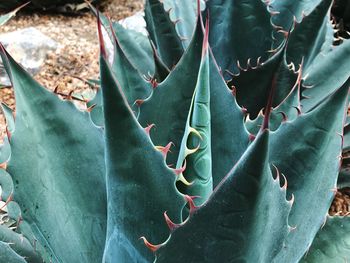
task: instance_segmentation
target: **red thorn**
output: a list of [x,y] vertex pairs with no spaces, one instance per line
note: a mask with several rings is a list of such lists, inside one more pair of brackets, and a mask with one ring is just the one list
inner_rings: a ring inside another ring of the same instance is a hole
[[256,137],[254,134],[249,134],[249,138],[248,136],[250,142],[254,141]]
[[2,207],[0,207],[0,210],[4,209],[13,199],[12,192],[9,197],[8,197],[6,201]]
[[157,79],[153,78],[151,78],[150,81],[152,88],[155,89],[158,87],[158,83]]
[[100,15],[99,11],[97,9],[97,20],[98,32],[100,47],[100,51],[101,55],[105,58],[103,59],[107,59],[107,55],[105,46],[102,32],[102,28],[101,24]]
[[172,170],[174,171],[176,175],[180,175],[182,173],[186,170],[186,160],[185,158],[183,166],[179,168],[175,169]]
[[302,113],[302,112],[300,108],[301,107],[299,107],[294,106],[292,107],[296,109],[298,113],[297,113],[299,117]]
[[294,205],[295,198],[293,193],[291,196],[291,199],[288,201],[292,207],[293,203]]
[[143,103],[145,101],[141,99],[138,99],[133,103],[140,107]]
[[282,122],[286,122],[288,119],[287,115],[283,112],[282,111],[278,112],[278,113],[282,115]]
[[170,152],[170,149],[173,144],[174,143],[170,142],[164,147],[161,147],[160,150],[162,153],[165,159],[167,156],[168,152]]
[[173,231],[181,225],[173,223],[169,217],[168,218],[167,211],[165,211],[163,215],[164,215],[165,220],[171,232],[172,231]]
[[92,105],[85,110],[90,113],[96,106],[98,104],[94,104]]
[[243,106],[241,109],[243,114],[246,115],[248,112],[248,110]]
[[146,127],[144,129],[148,136],[150,136],[150,131],[155,125],[156,124],[151,124]]
[[273,164],[271,165],[275,168],[276,174],[276,179],[275,180],[279,181],[280,179],[280,173],[277,167]]
[[143,240],[143,241],[147,248],[151,250],[152,252],[156,252],[161,246],[162,245],[154,245],[147,241],[147,239],[143,236],[139,238],[142,240]]
[[236,88],[233,84],[231,87],[231,92],[234,97],[236,97],[236,91],[237,93]]
[[282,175],[284,179],[284,184],[282,188],[285,190],[287,190],[288,184],[287,179],[284,175],[283,173]]
[[72,94],[73,96],[73,90],[71,90],[68,95],[67,95],[65,99],[68,100],[72,100],[73,99]]
[[56,86],[53,92],[56,94],[58,94],[58,86]]
[[199,197],[200,196],[194,196],[184,195],[185,199],[188,203],[190,208],[190,214],[192,214],[198,207],[195,205],[193,200]]
[[204,35],[202,49],[202,58],[207,54],[208,50],[208,45],[209,29],[209,13],[208,13],[205,26],[205,30]]
[[6,132],[9,142],[11,139],[12,135],[7,126],[6,127]]
[[272,108],[273,99],[275,91],[276,85],[276,75],[275,75],[272,80],[271,90],[270,91],[266,107],[265,108],[265,115],[264,117],[263,124],[261,127],[262,130],[268,129],[269,127],[270,116]]

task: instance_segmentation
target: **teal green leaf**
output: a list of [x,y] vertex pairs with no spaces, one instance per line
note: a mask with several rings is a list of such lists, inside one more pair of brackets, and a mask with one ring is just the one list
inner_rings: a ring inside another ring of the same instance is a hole
[[282,45],[277,52],[269,59],[264,63],[260,64],[256,67],[250,68],[243,70],[237,75],[233,75],[233,77],[228,84],[229,87],[233,87],[236,91],[237,102],[242,107],[246,108],[251,118],[255,118],[266,103],[272,83],[277,86],[273,106],[279,105],[286,96],[290,93],[295,81],[295,76],[288,68],[285,62],[285,50]]
[[152,140],[155,145],[164,146],[171,142],[175,143],[173,148],[172,146],[171,153],[167,157],[167,163],[176,165],[178,153],[183,135],[188,113],[191,103],[193,93],[196,85],[201,58],[201,48],[203,40],[203,34],[200,23],[198,22],[195,34],[190,45],[179,62],[167,78],[155,88],[150,98],[141,105],[139,118],[138,119],[141,125],[145,127],[150,124],[155,124],[155,128],[151,135]]
[[14,10],[6,14],[0,15],[0,26],[4,25],[6,23],[13,17],[17,14],[17,12],[25,6],[29,4],[29,2],[26,3],[20,6]]
[[213,186],[216,187],[231,169],[233,164],[237,162],[247,148],[250,141],[249,138],[249,134],[244,125],[244,112],[238,105],[235,97],[232,92],[227,86],[219,70],[214,58],[210,55],[210,103],[211,125],[211,136]]
[[333,217],[328,217],[326,221],[324,226],[320,229],[310,248],[301,262],[306,263],[331,263],[348,262],[350,259],[350,217],[345,217],[335,216]]
[[131,64],[135,66],[142,74],[146,76],[150,75],[153,76],[155,71],[155,64],[154,62],[152,48],[148,39],[148,37],[139,32],[134,31],[136,30],[127,29],[117,22],[111,22],[106,16],[101,13],[97,14],[97,10],[91,4],[89,6],[93,13],[97,16],[110,37],[111,41],[113,41],[113,34],[112,29],[118,37],[119,42]]
[[2,225],[0,225],[0,243],[5,244],[3,243],[7,243],[11,245],[6,249],[6,245],[2,247],[0,244],[0,262],[7,262],[12,263],[13,261],[9,259],[7,260],[2,261],[2,253],[6,254],[6,250],[11,248],[11,249],[15,252],[10,254],[12,254],[16,253],[19,257],[19,255],[23,258],[24,262],[33,263],[39,263],[44,261],[40,258],[40,257],[35,251],[32,245],[26,238],[10,229]]
[[289,30],[295,17],[297,21],[301,21],[302,17],[309,14],[322,0],[298,0],[300,1],[288,0],[281,1],[279,0],[274,0],[270,2],[269,6],[274,12],[278,12],[278,14],[274,15],[272,20],[274,24],[281,27],[285,30]]
[[164,158],[160,152],[156,150],[145,130],[139,125],[127,102],[104,57],[101,56],[100,62],[105,124],[106,156],[108,211],[107,239],[104,254],[104,262],[115,262],[115,258],[122,262],[150,262],[155,258],[142,242],[139,237],[144,236],[152,242],[158,242],[165,239],[170,233],[162,214],[167,211],[177,222],[181,222],[181,210],[186,202],[175,186],[176,175],[171,169],[167,167]]
[[113,23],[113,29],[118,37],[119,42],[131,64],[137,67],[137,68],[142,74],[146,76],[150,75],[154,75],[155,69],[155,64],[153,59],[153,55],[151,46],[147,37],[140,33],[133,30],[129,30],[124,28],[123,26],[116,22],[117,23]]
[[112,68],[112,72],[114,73],[115,77],[122,88],[125,96],[129,104],[135,112],[140,108],[134,103],[138,100],[141,101],[147,99],[150,95],[152,91],[151,81],[146,81],[139,72],[131,63],[127,58],[122,48],[116,35],[113,33],[114,57]]
[[209,197],[213,190],[212,164],[211,141],[211,125],[210,102],[210,88],[209,63],[208,39],[204,37],[201,64],[199,70],[197,82],[192,99],[186,124],[184,135],[182,140],[177,163],[176,168],[180,169],[186,165],[186,169],[178,176],[185,178],[190,185],[185,184],[183,193],[192,196],[199,196],[194,200],[196,205],[202,205]]
[[[170,13],[170,17],[172,21],[176,21],[176,29],[178,34],[181,38],[184,48],[187,48],[190,42],[191,37],[195,28],[196,24],[197,15],[198,11],[197,0],[178,0],[176,1],[170,0],[163,1],[165,9],[167,10],[171,9]],[[201,0],[200,5],[201,10],[205,10],[205,1]]]
[[283,242],[289,232],[287,219],[291,208],[291,203],[287,201],[285,188],[281,188],[279,179],[274,180],[268,162],[268,150],[269,132],[265,130],[258,137],[215,190],[209,200],[202,207],[194,208],[186,222],[174,230],[169,238],[156,252],[157,262],[189,262],[193,263],[214,262],[273,262],[276,255],[283,247]]
[[298,65],[303,61],[303,65],[304,69],[307,69],[317,55],[320,53],[328,35],[328,27],[330,19],[329,11],[332,1],[333,0],[322,0],[320,3],[308,16],[304,17],[300,23],[296,23],[294,28],[291,32],[287,47],[287,59],[288,63],[292,62],[294,65]]
[[158,0],[146,0],[144,12],[145,12],[146,27],[150,37],[155,45],[163,62],[171,69],[180,59],[183,53],[184,49],[182,45],[182,42],[176,31],[175,22],[170,19],[169,12],[164,9],[164,5],[162,1]]
[[286,122],[281,125],[277,131],[271,134],[270,149],[270,162],[276,166],[285,176],[288,183],[287,194],[295,196],[295,201],[289,217],[289,224],[294,228],[288,236],[283,249],[277,257],[276,262],[295,262],[299,261],[310,245],[314,237],[321,226],[327,213],[334,196],[333,188],[335,190],[340,162],[340,157],[342,145],[342,138],[338,135],[342,133],[342,121],[345,116],[345,111],[348,104],[348,86],[344,85],[317,107],[308,113],[302,114],[292,122]]
[[272,46],[272,36],[273,28],[270,22],[270,15],[265,4],[259,0],[211,0],[206,3],[210,16],[210,44],[219,66],[224,70],[229,70],[235,73],[239,72],[238,62],[242,68],[248,68],[248,60],[255,66],[259,57],[261,57],[261,61],[266,61],[269,56],[269,51]]
[[[11,156],[8,166],[8,171],[11,175],[15,186],[14,199],[21,206],[23,219],[31,227],[20,230],[31,243],[34,239],[41,244],[45,244],[47,251],[52,257],[54,262],[62,262],[101,261],[105,239],[106,211],[104,152],[102,131],[91,123],[88,112],[79,112],[71,102],[63,101],[37,83],[2,49],[1,56],[14,87],[16,102],[16,114],[15,131],[11,138]],[[70,238],[62,242],[62,233],[69,233]]]
[[[302,101],[303,109],[305,112],[311,109],[318,104],[323,100],[338,87],[342,85],[347,81],[350,76],[349,70],[350,66],[350,40],[346,40],[341,45],[334,47],[334,50],[326,54],[323,59],[317,60],[313,63],[305,73],[303,85],[306,89],[301,94],[306,98]],[[330,65],[336,65],[335,69],[330,68]]]
[[0,262],[4,262],[19,263],[28,263],[24,258],[16,253],[10,246],[10,245],[4,242],[0,241]]

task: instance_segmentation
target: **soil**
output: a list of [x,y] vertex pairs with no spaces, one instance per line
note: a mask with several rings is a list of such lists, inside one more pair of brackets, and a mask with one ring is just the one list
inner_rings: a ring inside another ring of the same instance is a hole
[[[68,94],[72,91],[79,91],[89,88],[81,79],[93,78],[97,80],[99,71],[98,58],[99,49],[96,31],[96,18],[88,12],[78,16],[71,16],[47,14],[20,14],[4,26],[0,27],[0,33],[9,32],[28,27],[35,27],[59,43],[61,47],[56,51],[48,54],[46,61],[39,74],[35,76],[35,79],[50,90],[56,89],[59,93]],[[143,0],[109,0],[103,12],[114,20],[118,20],[129,16],[142,9],[143,5]],[[348,215],[350,212],[350,188],[344,188],[336,191],[334,200],[329,212],[331,214]],[[13,90],[10,88],[2,88],[0,91],[0,99],[14,109],[14,102]],[[0,134],[5,134],[5,125],[3,116],[0,113]]]

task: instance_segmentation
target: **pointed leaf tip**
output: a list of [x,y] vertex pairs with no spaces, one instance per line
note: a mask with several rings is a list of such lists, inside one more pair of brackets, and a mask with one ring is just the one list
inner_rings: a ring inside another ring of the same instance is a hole
[[102,24],[100,18],[100,13],[97,9],[97,22],[98,32],[100,48],[100,54],[105,58],[103,59],[107,59],[107,55],[104,40],[102,30]]
[[166,210],[163,215],[164,215],[165,220],[171,232],[172,231],[173,231],[180,226],[180,224],[176,224],[173,222],[172,221],[169,217],[168,218],[167,212]]
[[152,252],[156,252],[161,246],[162,245],[154,245],[149,242],[148,241],[143,235],[141,238],[140,236],[141,241],[142,239],[147,248],[151,250]]

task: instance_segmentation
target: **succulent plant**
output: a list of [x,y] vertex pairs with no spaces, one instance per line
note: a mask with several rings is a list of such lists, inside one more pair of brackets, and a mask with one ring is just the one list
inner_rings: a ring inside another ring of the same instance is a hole
[[[144,8],[149,38],[125,29],[100,14],[98,20],[101,55],[99,88],[94,98],[86,103],[86,111],[77,110],[70,100],[71,94],[60,98],[39,85],[11,57],[2,47],[0,53],[13,84],[16,100],[15,118],[10,109],[3,105],[8,127],[0,155],[3,169],[0,174],[1,196],[9,216],[15,223],[0,226],[0,262],[254,262],[332,262],[333,258],[327,258],[328,251],[337,251],[336,260],[349,258],[347,239],[338,227],[348,228],[348,218],[334,217],[327,220],[327,213],[336,189],[343,141],[343,124],[348,103],[350,40],[333,48],[333,32],[329,12],[331,0],[315,1],[248,1],[212,0],[187,6],[175,1],[147,0]],[[114,62],[109,64],[104,42],[101,22],[108,32],[114,46]],[[312,244],[309,255],[304,256]]]

